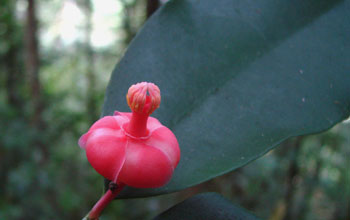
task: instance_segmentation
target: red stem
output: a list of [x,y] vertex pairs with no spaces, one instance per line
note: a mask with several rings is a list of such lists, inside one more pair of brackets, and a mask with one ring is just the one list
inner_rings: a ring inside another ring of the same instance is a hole
[[144,113],[138,113],[133,111],[132,114],[132,116],[127,129],[127,132],[131,135],[135,137],[143,137],[148,135],[147,126],[147,122],[149,115]]
[[91,220],[98,220],[99,217],[101,213],[108,204],[117,196],[124,187],[126,185],[119,184],[117,188],[114,190],[113,191],[110,189],[106,192],[94,206],[91,210],[88,215],[88,219]]

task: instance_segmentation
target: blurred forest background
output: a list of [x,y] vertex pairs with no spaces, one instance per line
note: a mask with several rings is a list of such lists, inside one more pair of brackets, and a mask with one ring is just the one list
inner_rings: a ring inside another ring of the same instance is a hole
[[[103,191],[103,180],[88,163],[83,150],[78,147],[77,140],[99,116],[102,108],[104,94],[111,72],[130,42],[147,18],[165,1],[149,0],[54,0],[50,1],[38,0],[1,0],[0,7],[0,182],[0,219],[81,219],[98,199]],[[199,192],[217,191],[235,203],[253,212],[263,219],[279,220],[302,219],[330,219],[335,220],[350,219],[350,123],[346,121],[321,134],[295,138],[285,142],[282,146],[244,167],[223,176],[178,193],[151,198],[116,201],[105,210],[102,219],[148,219],[184,199]]]

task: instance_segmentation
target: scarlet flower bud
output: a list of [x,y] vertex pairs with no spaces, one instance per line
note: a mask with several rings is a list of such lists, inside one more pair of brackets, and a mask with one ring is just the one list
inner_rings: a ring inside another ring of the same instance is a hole
[[79,141],[80,148],[85,149],[88,160],[97,172],[106,178],[117,184],[121,184],[139,188],[151,188],[163,186],[169,181],[175,168],[179,162],[180,158],[180,149],[176,137],[168,128],[164,126],[155,118],[149,117],[152,112],[159,107],[161,98],[159,88],[153,83],[142,82],[130,87],[126,96],[128,104],[133,113],[119,112],[115,111],[114,116],[105,116],[93,124],[87,133],[82,136]]

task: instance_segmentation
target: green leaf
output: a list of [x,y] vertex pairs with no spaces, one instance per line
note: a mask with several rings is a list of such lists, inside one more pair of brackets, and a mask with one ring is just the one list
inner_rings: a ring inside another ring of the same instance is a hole
[[350,11],[350,1],[328,0],[296,0],[290,1],[270,0],[260,1],[238,0],[223,0],[219,1],[205,0],[174,0],[162,7],[146,24],[130,45],[125,55],[114,71],[107,89],[103,115],[112,115],[114,110],[129,111],[125,99],[125,95],[130,85],[142,81],[154,82],[160,87],[162,94],[162,102],[160,107],[154,114],[162,123],[171,128],[177,137],[181,148],[181,160],[169,184],[158,189],[136,189],[128,188],[121,193],[121,198],[140,197],[174,192],[200,183],[240,167],[263,155],[289,137],[321,132],[350,116],[350,34],[349,29]]
[[204,193],[192,197],[178,204],[156,217],[154,220],[176,220],[180,219],[203,220],[203,219],[210,220],[227,220],[231,219],[240,220],[258,220],[258,218],[248,212],[244,209],[240,207],[235,206],[228,200],[216,193]]

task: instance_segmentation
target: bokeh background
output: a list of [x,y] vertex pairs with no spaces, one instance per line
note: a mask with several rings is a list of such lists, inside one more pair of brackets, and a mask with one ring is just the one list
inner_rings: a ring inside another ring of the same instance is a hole
[[[0,5],[0,219],[81,219],[99,198],[103,191],[103,180],[88,163],[83,151],[77,146],[77,140],[100,115],[105,91],[111,72],[132,39],[150,15],[167,1],[149,0],[1,0]],[[350,122],[346,121],[321,134],[299,137],[286,141],[280,147],[246,166],[223,176],[178,193],[150,198],[115,201],[106,209],[101,219],[150,219],[162,211],[196,193],[211,191],[219,192],[231,201],[252,211],[261,218],[274,220],[309,219],[350,220]]]

